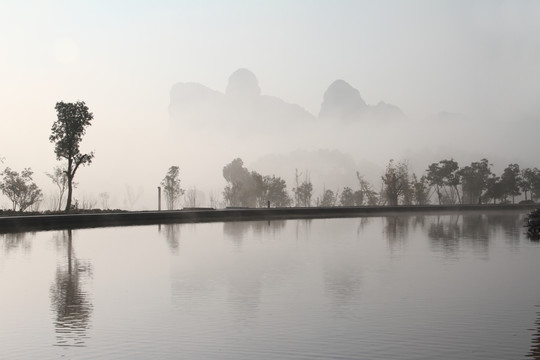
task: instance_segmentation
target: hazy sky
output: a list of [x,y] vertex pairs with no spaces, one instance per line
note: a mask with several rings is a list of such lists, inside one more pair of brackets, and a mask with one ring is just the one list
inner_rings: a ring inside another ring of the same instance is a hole
[[[1,0],[0,5],[0,117],[3,127],[0,137],[0,154],[5,157],[4,165],[19,169],[31,166],[40,177],[55,164],[53,146],[47,141],[55,116],[54,106],[57,101],[84,100],[96,117],[82,145],[83,150],[96,150],[96,163],[80,172],[100,174],[92,183],[105,191],[120,166],[133,179],[142,176],[140,160],[151,156],[170,158],[158,144],[168,125],[169,90],[175,82],[196,81],[218,91],[224,91],[230,74],[238,68],[248,68],[256,74],[263,94],[276,96],[318,114],[324,92],[331,82],[341,78],[356,87],[369,105],[383,101],[398,105],[410,119],[426,119],[441,111],[454,112],[485,121],[496,119],[509,122],[524,119],[540,120],[540,1],[432,1],[298,1],[283,0],[261,1],[31,1]],[[153,181],[158,182],[166,172],[164,168]]]

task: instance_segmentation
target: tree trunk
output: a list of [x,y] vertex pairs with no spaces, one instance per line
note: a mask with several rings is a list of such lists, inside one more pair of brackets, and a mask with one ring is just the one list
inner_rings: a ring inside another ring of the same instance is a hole
[[462,200],[460,196],[459,190],[458,190],[457,186],[454,186],[454,188],[456,192],[458,199],[458,203],[461,204],[462,204]]
[[68,192],[66,202],[65,212],[69,212],[70,208],[71,208],[72,196],[72,177],[70,176],[68,176]]

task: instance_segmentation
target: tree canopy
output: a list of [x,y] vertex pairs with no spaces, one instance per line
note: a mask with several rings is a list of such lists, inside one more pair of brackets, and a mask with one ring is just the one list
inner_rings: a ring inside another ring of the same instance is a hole
[[67,197],[65,211],[69,211],[71,207],[73,186],[73,179],[78,168],[82,165],[90,164],[95,156],[93,152],[83,154],[80,151],[80,143],[86,132],[86,128],[91,125],[93,119],[93,115],[83,101],[78,101],[74,103],[57,102],[55,108],[57,112],[57,119],[53,124],[51,128],[50,142],[55,144],[55,152],[57,160],[66,159],[67,165],[64,171],[67,177],[68,192]]

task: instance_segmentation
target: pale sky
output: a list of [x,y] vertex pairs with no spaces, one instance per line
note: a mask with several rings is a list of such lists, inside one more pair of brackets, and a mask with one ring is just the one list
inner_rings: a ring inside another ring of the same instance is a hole
[[[96,150],[96,162],[77,175],[83,192],[85,181],[93,183],[92,192],[117,191],[106,188],[118,178],[116,189],[129,183],[137,189],[137,178],[148,177],[157,185],[166,171],[166,163],[176,161],[159,139],[167,132],[169,92],[173,83],[193,81],[223,92],[230,74],[238,68],[248,68],[257,76],[262,92],[299,105],[317,116],[325,89],[336,79],[343,79],[359,90],[368,105],[383,101],[399,106],[410,119],[423,120],[443,111],[461,114],[480,122],[540,121],[540,1],[458,1],[306,1],[277,0],[267,1],[29,1],[1,0],[0,5],[0,117],[3,127],[0,137],[0,154],[5,158],[4,165],[18,170],[30,166],[36,173],[36,181],[46,190],[49,186],[43,174],[55,165],[53,147],[47,139],[56,116],[54,106],[57,101],[84,100],[96,117],[82,144],[82,150]],[[118,177],[119,168],[129,179]],[[155,169],[144,161],[160,164]]]

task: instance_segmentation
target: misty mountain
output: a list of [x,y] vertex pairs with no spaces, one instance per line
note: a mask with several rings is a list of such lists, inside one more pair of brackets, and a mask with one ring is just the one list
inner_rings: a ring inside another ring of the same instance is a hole
[[339,79],[333,82],[328,88],[324,94],[323,101],[319,115],[319,119],[331,119],[347,121],[380,120],[388,120],[401,119],[405,118],[405,114],[397,106],[381,102],[374,106],[367,105],[361,96],[359,91],[344,80]]
[[[287,128],[296,127],[301,128],[306,125],[312,125],[317,118],[299,105],[289,103],[277,97],[267,95],[263,95],[256,76],[250,71],[246,69],[238,69],[230,76],[224,93],[209,88],[201,84],[195,83],[177,83],[173,85],[170,94],[169,114],[173,125],[200,128],[212,128],[223,125],[225,131],[242,132],[251,131],[281,133],[283,125]],[[382,102],[374,106],[366,104],[360,95],[359,91],[343,80],[336,80],[328,88],[324,94],[320,112],[318,118],[327,121],[342,121],[391,120],[406,118],[400,107]]]
[[290,126],[291,122],[301,124],[314,122],[315,117],[307,111],[298,105],[288,103],[276,97],[266,95],[262,95],[256,76],[250,71],[246,69],[239,69],[230,76],[225,93],[218,92],[198,83],[177,83],[171,88],[169,112],[172,123],[175,127],[213,128],[218,127],[225,132],[244,133],[251,132],[279,132],[283,126]]

